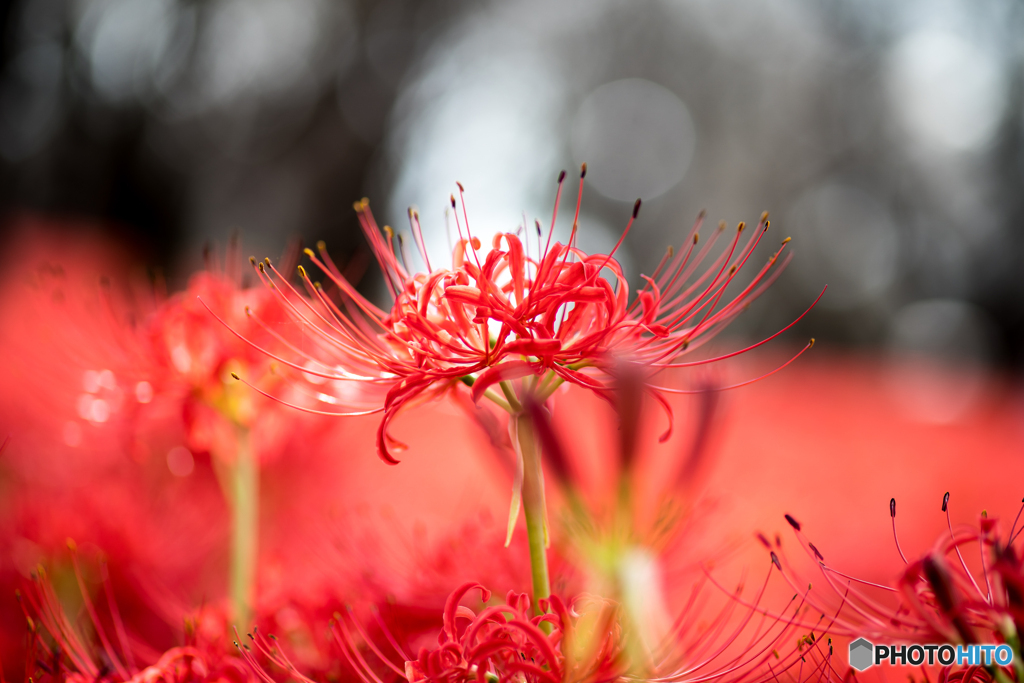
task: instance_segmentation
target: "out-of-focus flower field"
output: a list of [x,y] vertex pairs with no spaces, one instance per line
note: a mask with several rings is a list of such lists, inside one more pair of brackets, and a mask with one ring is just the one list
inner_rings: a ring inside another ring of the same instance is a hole
[[[764,345],[712,333],[743,312],[770,277],[777,257],[749,259],[762,235],[779,245],[765,218],[699,256],[713,225],[669,253],[649,279],[626,283],[611,255],[589,253],[527,230],[494,239],[462,223],[452,259],[418,275],[406,251],[424,247],[415,229],[402,241],[358,204],[370,246],[398,303],[380,308],[357,291],[366,262],[334,263],[325,249],[248,262],[236,243],[213,250],[183,290],[171,291],[128,250],[78,226],[27,216],[3,257],[0,308],[0,655],[5,679],[41,681],[572,681],[763,681],[901,677],[1019,681],[1024,584],[1018,540],[1024,437],[1020,389],[1001,375],[917,357],[841,352],[784,333]],[[846,644],[858,636],[891,643],[1007,643],[1015,650],[1014,665],[850,669]]]

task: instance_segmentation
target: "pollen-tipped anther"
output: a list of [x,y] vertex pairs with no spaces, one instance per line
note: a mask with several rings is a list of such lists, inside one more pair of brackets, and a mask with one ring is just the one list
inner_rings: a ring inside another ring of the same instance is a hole
[[947,491],[943,497],[941,509],[942,513],[947,511],[948,501],[951,494]]
[[249,259],[250,264],[252,265],[256,265],[256,260],[254,256],[250,256]]
[[231,372],[230,374],[232,378],[236,380],[240,380],[240,378],[238,374],[234,372]]
[[585,161],[581,166],[580,178],[582,179],[585,178],[587,171],[587,165]]

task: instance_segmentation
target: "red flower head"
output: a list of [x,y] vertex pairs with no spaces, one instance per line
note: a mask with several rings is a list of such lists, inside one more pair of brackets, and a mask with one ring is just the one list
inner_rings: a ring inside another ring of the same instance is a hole
[[[607,254],[587,254],[575,246],[579,212],[579,200],[568,245],[551,241],[564,175],[560,175],[552,226],[542,248],[538,223],[537,253],[531,255],[528,241],[513,233],[496,233],[486,253],[479,253],[482,243],[471,231],[464,201],[450,268],[433,268],[424,245],[418,214],[409,210],[411,232],[428,271],[413,274],[390,226],[380,231],[364,198],[354,206],[394,302],[390,311],[381,310],[356,291],[319,244],[319,255],[305,251],[333,285],[330,292],[311,280],[303,267],[298,270],[310,298],[303,297],[269,261],[256,263],[259,276],[282,298],[311,341],[304,349],[292,345],[296,360],[278,359],[315,380],[362,382],[386,393],[368,398],[367,411],[346,414],[384,413],[378,432],[378,453],[385,462],[397,464],[391,452],[405,447],[389,435],[388,426],[403,407],[441,394],[461,384],[470,385],[473,400],[486,396],[511,412],[518,412],[517,399],[503,383],[499,394],[494,385],[527,377],[527,390],[543,402],[563,381],[583,386],[611,401],[613,374],[622,356],[641,363],[652,374],[664,369],[690,366],[731,357],[743,351],[689,363],[678,362],[678,356],[708,340],[766,288],[780,271],[775,267],[788,238],[743,288],[726,299],[726,292],[759,243],[769,224],[765,213],[746,242],[740,244],[745,225],[741,222],[729,247],[713,258],[713,247],[725,224],[698,250],[702,213],[679,253],[670,249],[632,301],[624,272],[614,256],[638,215],[639,199],[617,245]],[[645,389],[669,410],[663,394],[677,390],[649,385]],[[580,176],[580,195],[586,170],[585,164]]]
[[[28,642],[25,651],[25,680],[49,683],[253,683],[253,677],[240,660],[232,656],[222,643],[223,629],[212,638],[189,619],[184,643],[159,653],[137,636],[122,619],[104,565],[102,595],[91,596],[82,572],[74,543],[69,541],[74,577],[81,596],[81,620],[69,617],[46,571],[41,567],[34,572],[32,584],[18,597],[28,628]],[[149,666],[141,663],[146,659],[155,660]]]
[[[1008,644],[1015,651],[1012,665],[981,668],[973,664],[957,668],[959,664],[943,667],[939,680],[950,681],[976,679],[983,681],[1021,681],[1024,670],[1021,664],[1020,632],[1024,624],[1024,575],[1019,546],[1021,509],[1005,538],[1000,532],[998,520],[982,512],[976,525],[953,526],[948,515],[949,492],[942,499],[948,530],[927,553],[912,562],[905,555],[896,533],[896,501],[889,501],[896,548],[906,567],[890,586],[848,576],[826,562],[820,550],[803,535],[800,524],[789,515],[785,515],[806,552],[819,567],[831,596],[808,593],[807,599],[815,611],[838,612],[839,617],[830,630],[835,635],[850,638],[865,637],[875,642],[893,643]],[[791,566],[772,551],[772,560],[792,588],[804,585]]]
[[[340,661],[364,683],[404,682],[415,683],[610,683],[614,681],[645,680],[684,683],[765,683],[816,681],[839,677],[833,664],[830,641],[813,635],[829,625],[827,618],[807,632],[797,616],[808,608],[804,600],[797,600],[796,614],[772,617],[762,605],[763,586],[752,604],[743,602],[737,594],[725,597],[725,608],[705,622],[699,584],[668,635],[653,652],[638,652],[631,644],[631,626],[616,601],[583,594],[565,603],[556,595],[541,602],[542,615],[532,614],[530,596],[509,590],[504,601],[490,602],[492,592],[471,581],[454,590],[446,601],[435,644],[413,647],[431,630],[400,623],[388,624],[379,609],[371,609],[372,616],[363,624],[352,609],[336,615],[329,627]],[[292,662],[275,637],[252,632],[247,643],[237,643],[240,652],[263,683],[277,683],[272,671],[283,670],[290,679],[312,683]],[[481,608],[476,611],[462,604],[475,588],[480,590]]]
[[[146,332],[152,346],[150,351],[161,373],[154,381],[155,397],[173,402],[184,419],[189,447],[194,451],[207,452],[229,465],[234,462],[238,448],[238,429],[251,430],[255,457],[264,465],[286,451],[288,438],[295,432],[295,413],[238,386],[231,378],[231,373],[243,373],[262,388],[273,391],[282,382],[273,371],[270,359],[229,332],[210,315],[211,310],[236,329],[266,348],[278,348],[282,330],[293,326],[276,298],[265,287],[240,287],[240,277],[232,276],[229,266],[221,272],[212,267],[191,277],[187,290],[173,295],[160,306],[147,322]],[[262,320],[268,331],[256,326],[244,311],[253,311],[254,318]],[[231,266],[232,249],[226,258]]]

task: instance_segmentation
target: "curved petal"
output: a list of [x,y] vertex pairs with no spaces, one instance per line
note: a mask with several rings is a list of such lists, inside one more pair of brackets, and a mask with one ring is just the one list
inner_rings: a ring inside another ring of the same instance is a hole
[[486,602],[490,597],[490,591],[481,584],[474,582],[466,582],[454,590],[447,598],[443,614],[443,629],[447,634],[452,642],[458,642],[455,620],[460,603],[467,593],[475,588],[479,588],[481,592],[481,601]]
[[527,361],[513,360],[489,368],[481,373],[474,383],[472,389],[473,402],[477,402],[487,389],[499,382],[511,379],[516,379],[533,374],[540,374],[541,367]]

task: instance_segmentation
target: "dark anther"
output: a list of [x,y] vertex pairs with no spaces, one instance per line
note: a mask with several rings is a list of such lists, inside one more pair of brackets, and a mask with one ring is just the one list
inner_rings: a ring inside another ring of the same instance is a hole
[[892,518],[895,518],[896,512],[896,502],[894,496],[892,499],[891,497],[889,508],[890,506],[890,514]]
[[641,199],[639,198],[635,201],[633,210],[632,215],[635,220],[639,212],[641,204]]
[[[946,513],[950,493],[947,491],[944,495],[941,510]],[[1024,502],[1024,500],[1021,501]]]
[[800,531],[802,526],[789,514],[785,514],[785,518],[787,521],[795,530]]

